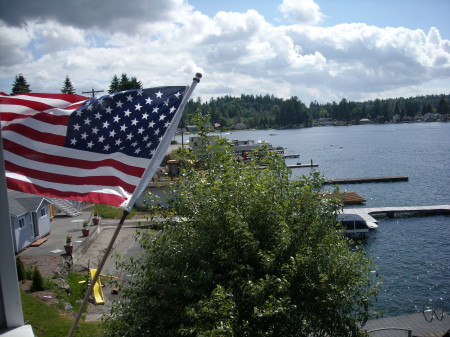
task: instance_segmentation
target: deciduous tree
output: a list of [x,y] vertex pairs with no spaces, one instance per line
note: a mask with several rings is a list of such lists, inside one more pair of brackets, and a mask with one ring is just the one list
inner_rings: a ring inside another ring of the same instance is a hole
[[[321,178],[318,174],[292,181],[282,158],[265,150],[253,156],[253,160],[245,163],[235,159],[231,146],[223,139],[202,148],[199,156],[201,160],[196,169],[187,166],[173,189],[174,195],[163,219],[158,222],[164,229],[159,232],[143,232],[140,237],[142,256],[125,264],[126,274],[134,275],[122,288],[120,301],[115,302],[106,321],[107,336],[364,336],[358,324],[367,317],[369,308],[378,290],[373,263],[337,230],[335,213],[340,206],[334,198],[320,196]],[[199,133],[204,137],[201,144],[207,144],[206,129],[202,126]]]

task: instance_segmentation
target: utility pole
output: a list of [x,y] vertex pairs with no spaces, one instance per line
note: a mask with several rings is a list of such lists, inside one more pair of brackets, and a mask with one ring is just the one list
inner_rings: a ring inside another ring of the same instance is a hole
[[84,91],[81,93],[88,93],[92,94],[92,98],[94,98],[96,93],[100,92],[104,92],[104,90],[94,90],[94,89],[93,87],[91,91]]

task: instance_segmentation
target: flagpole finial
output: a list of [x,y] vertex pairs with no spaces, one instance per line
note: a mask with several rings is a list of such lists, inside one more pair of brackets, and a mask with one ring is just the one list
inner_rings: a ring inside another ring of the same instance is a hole
[[193,81],[197,82],[198,83],[199,83],[202,76],[202,74],[200,73],[196,73],[195,78],[194,76]]

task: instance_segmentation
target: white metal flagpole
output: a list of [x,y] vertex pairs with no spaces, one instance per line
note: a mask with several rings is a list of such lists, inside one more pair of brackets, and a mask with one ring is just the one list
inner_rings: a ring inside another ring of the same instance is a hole
[[[152,160],[152,162],[144,173],[139,184],[136,188],[128,204],[127,209],[124,210],[123,215],[114,233],[94,276],[91,281],[77,315],[73,323],[70,331],[67,337],[71,337],[73,336],[84,309],[105,263],[115,241],[129,212],[138,196],[143,192],[157,168],[160,164],[165,154],[165,151],[157,151],[158,153]],[[163,149],[168,147],[175,131],[181,118],[182,113],[196,85],[202,76],[199,72],[193,79],[193,83],[189,88],[180,105],[173,119],[171,124],[167,130],[165,135],[159,146],[162,146]]]
[[3,155],[3,146],[1,132],[0,130],[0,221],[0,254],[1,258],[0,269],[0,329],[9,328],[16,328],[24,325],[24,321],[18,281],[11,224],[10,220],[5,170]]

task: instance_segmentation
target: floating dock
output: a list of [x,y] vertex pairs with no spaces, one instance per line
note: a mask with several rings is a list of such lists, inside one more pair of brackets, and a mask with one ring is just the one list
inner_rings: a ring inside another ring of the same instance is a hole
[[327,185],[348,184],[352,184],[373,183],[385,183],[399,181],[408,181],[408,177],[402,176],[396,176],[394,177],[382,177],[360,178],[338,179],[333,179],[327,180],[323,183]]
[[406,176],[389,176],[387,177],[372,177],[360,178],[338,179],[325,180],[324,184],[346,184],[367,183],[371,183],[390,182],[394,182],[407,181],[410,179]]
[[320,165],[316,164],[310,163],[312,164],[301,164],[287,165],[288,168],[300,168],[313,167],[317,167]]
[[392,317],[369,320],[364,326],[363,329],[370,332],[370,336],[377,337],[409,336],[432,337],[438,337],[447,336],[448,331],[450,331],[450,316],[446,312],[442,317],[435,317],[431,322],[425,318],[424,313],[413,313],[415,314],[404,315]]
[[372,215],[383,215],[391,218],[395,216],[395,214],[450,214],[450,205],[433,205],[431,206],[414,206],[392,207],[365,208],[349,208],[343,209],[342,214],[357,214],[361,216],[366,222],[371,223],[379,223]]

